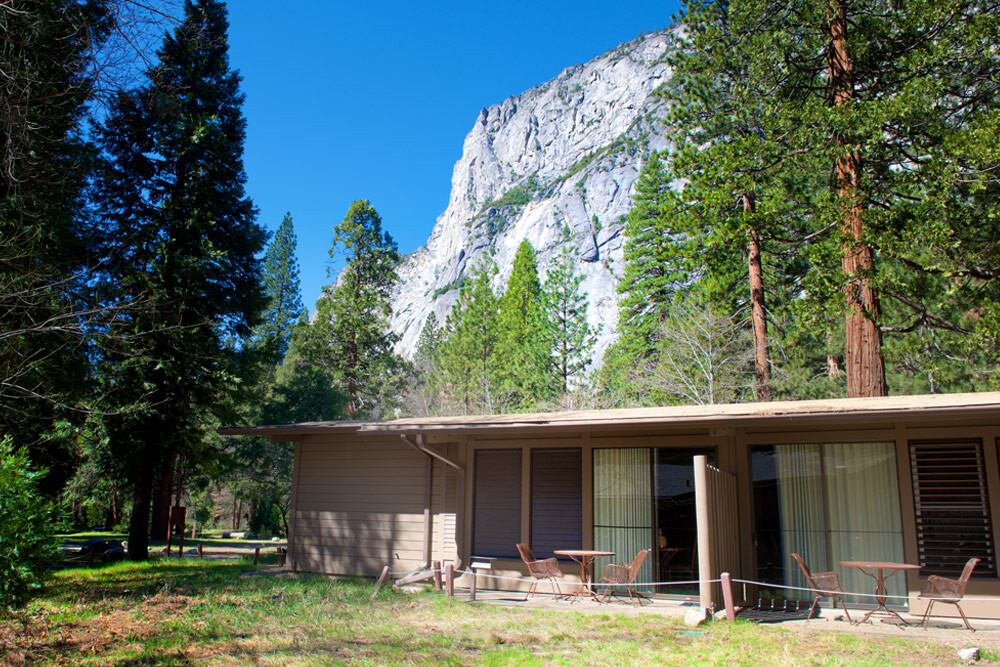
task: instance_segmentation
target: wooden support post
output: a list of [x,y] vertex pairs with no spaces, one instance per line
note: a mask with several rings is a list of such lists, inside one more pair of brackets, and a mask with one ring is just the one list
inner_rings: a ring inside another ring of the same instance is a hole
[[445,590],[448,597],[454,597],[454,566],[452,563],[448,563],[445,567]]
[[733,599],[731,583],[731,577],[729,572],[721,572],[721,584],[726,614],[726,619],[729,621],[735,621],[735,611],[733,603]]
[[470,601],[476,601],[477,583],[477,575],[475,570],[473,569],[470,574],[471,578],[470,589]]
[[434,575],[433,579],[434,583],[434,590],[439,593],[442,589],[442,584],[441,561],[435,561],[431,564],[434,570]]
[[283,567],[285,562],[285,547],[276,547],[277,556],[277,560],[278,566]]
[[389,577],[390,573],[390,567],[387,565],[383,567],[383,568],[377,580],[374,592],[370,599],[370,603],[373,603],[382,585],[386,582]]
[[203,557],[203,545],[199,543],[197,546],[197,549],[198,559],[202,559]]
[[260,549],[260,547],[259,546],[254,549],[253,565],[256,566],[258,565]]
[[93,566],[94,553],[94,549],[92,547],[88,552],[87,564],[88,568]]

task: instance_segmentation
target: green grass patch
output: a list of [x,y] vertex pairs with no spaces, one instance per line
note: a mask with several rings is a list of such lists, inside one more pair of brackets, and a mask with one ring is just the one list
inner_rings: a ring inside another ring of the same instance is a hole
[[158,560],[147,563],[119,563],[97,570],[67,570],[56,573],[20,619],[0,620],[0,664],[20,664],[293,665],[622,665],[629,664],[934,665],[955,663],[953,648],[918,639],[891,640],[832,633],[790,631],[746,623],[717,623],[693,635],[677,620],[649,614],[639,616],[520,610],[450,599],[434,593],[408,594],[384,588],[373,605],[368,603],[373,588],[371,580],[288,574],[275,568],[255,567],[239,561]]

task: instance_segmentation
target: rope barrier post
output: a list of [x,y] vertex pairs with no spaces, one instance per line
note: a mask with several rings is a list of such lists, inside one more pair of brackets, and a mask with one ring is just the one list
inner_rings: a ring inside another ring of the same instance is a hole
[[454,563],[448,563],[445,567],[445,589],[447,597],[454,597]]
[[434,590],[439,593],[442,589],[441,562],[439,561],[435,561],[432,563],[433,573],[434,571],[433,578]]
[[735,621],[735,611],[733,603],[733,599],[731,581],[731,577],[729,572],[721,572],[721,584],[726,614],[726,619],[729,621]]
[[203,546],[200,542],[197,546],[197,556],[199,560],[203,558]]
[[260,551],[260,547],[259,546],[254,548],[253,565],[256,567],[258,564]]
[[386,582],[389,577],[390,573],[390,567],[387,565],[383,567],[383,568],[377,580],[374,592],[370,599],[370,603],[374,603],[376,597],[382,585]]
[[476,601],[477,584],[477,580],[476,571],[472,569],[471,573],[470,596],[470,601]]

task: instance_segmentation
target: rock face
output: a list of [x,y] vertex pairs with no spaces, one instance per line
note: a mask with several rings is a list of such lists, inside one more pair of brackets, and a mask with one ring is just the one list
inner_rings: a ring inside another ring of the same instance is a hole
[[485,256],[492,256],[499,270],[494,287],[499,290],[506,284],[517,247],[526,238],[538,253],[540,278],[566,245],[574,251],[589,301],[588,314],[592,327],[602,327],[595,356],[599,360],[614,337],[617,314],[616,286],[622,271],[622,221],[629,208],[641,167],[649,151],[667,148],[663,103],[652,93],[671,76],[665,60],[671,41],[669,34],[654,34],[623,45],[585,64],[568,68],[554,79],[483,110],[465,140],[462,156],[454,168],[449,206],[438,219],[426,245],[406,257],[399,270],[400,281],[393,299],[392,329],[402,336],[396,351],[411,358],[426,318],[433,311],[442,324],[458,295],[458,289]]

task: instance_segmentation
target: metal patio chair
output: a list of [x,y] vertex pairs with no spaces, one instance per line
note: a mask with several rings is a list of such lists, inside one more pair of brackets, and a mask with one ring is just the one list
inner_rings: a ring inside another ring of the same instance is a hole
[[557,558],[549,558],[540,560],[536,559],[531,548],[527,544],[517,543],[517,548],[522,559],[526,565],[530,576],[535,579],[529,587],[525,600],[535,593],[539,581],[548,579],[554,588],[554,595],[556,599],[563,596],[556,579],[564,576],[558,565]]
[[824,597],[834,598],[835,603],[838,599],[844,611],[848,621],[853,623],[842,597],[848,593],[841,586],[838,575],[833,571],[812,573],[797,553],[791,553],[792,558],[797,562],[815,598],[807,616],[807,621],[811,618],[820,599]]
[[964,596],[966,586],[974,568],[980,562],[981,558],[971,558],[966,563],[959,579],[953,579],[936,575],[929,576],[926,588],[918,597],[929,599],[928,606],[921,623],[926,631],[929,616],[934,603],[939,602],[955,605],[959,612],[967,629],[974,632],[964,612],[959,604]]
[[607,602],[612,595],[620,594],[619,588],[624,588],[629,597],[630,601],[633,605],[641,604],[641,600],[648,598],[635,590],[634,583],[644,562],[650,553],[651,549],[642,549],[636,556],[631,563],[615,564],[609,564],[605,566],[604,576],[599,581],[611,584],[626,584],[622,586],[609,585],[601,602]]

